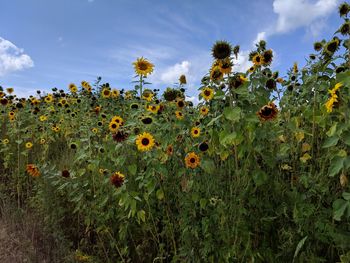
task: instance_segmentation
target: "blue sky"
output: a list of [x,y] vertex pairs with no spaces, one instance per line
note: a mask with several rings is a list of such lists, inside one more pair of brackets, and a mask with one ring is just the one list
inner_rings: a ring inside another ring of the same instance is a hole
[[246,58],[256,39],[265,39],[275,55],[273,69],[280,70],[283,76],[296,60],[302,66],[308,54],[312,52],[312,43],[323,38],[330,39],[341,23],[337,10],[338,0],[253,0],[249,1],[227,0],[216,1],[196,0],[153,0],[147,1],[129,0],[2,0],[0,5],[2,21],[0,25],[0,84],[4,87],[14,87],[17,94],[24,96],[35,93],[37,89],[49,91],[54,87],[66,89],[70,82],[79,83],[83,80],[94,81],[98,75],[105,82],[109,82],[113,88],[133,89],[131,82],[134,75],[132,63],[137,57],[144,56],[155,64],[155,72],[150,78],[153,88],[163,89],[177,81],[180,74],[186,74],[188,81],[188,94],[195,97],[202,76],[207,72],[212,61],[210,50],[215,40],[227,40],[234,45],[239,44],[242,51],[234,69],[243,70],[251,65]]

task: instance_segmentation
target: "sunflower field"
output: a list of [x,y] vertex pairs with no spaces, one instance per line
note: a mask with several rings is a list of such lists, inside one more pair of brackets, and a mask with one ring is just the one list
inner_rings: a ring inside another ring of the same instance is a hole
[[202,78],[198,106],[186,100],[186,76],[180,76],[177,84],[161,93],[146,81],[155,67],[147,58],[140,57],[132,64],[135,70],[134,89],[118,90],[103,82],[100,77],[93,83],[70,84],[67,90],[52,89],[51,93],[38,92],[26,99],[17,97],[11,88],[1,88],[0,95],[0,175],[0,199],[12,201],[18,208],[29,207],[42,218],[44,225],[55,238],[64,240],[75,253],[74,262],[350,262],[350,190],[348,182],[350,171],[350,23],[348,17],[350,7],[346,2],[339,6],[339,14],[345,20],[332,38],[314,43],[314,54],[310,54],[306,64],[301,68],[295,63],[284,77],[270,68],[274,53],[263,40],[259,42],[249,56],[252,67],[246,72],[232,72],[233,60],[239,53],[239,46],[232,46],[228,41],[217,41],[212,48],[213,62],[207,75]]

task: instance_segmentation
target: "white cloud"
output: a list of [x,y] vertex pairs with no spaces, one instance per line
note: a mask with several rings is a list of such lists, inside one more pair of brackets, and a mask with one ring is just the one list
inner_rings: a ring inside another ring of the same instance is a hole
[[267,34],[264,30],[263,32],[260,32],[258,33],[256,38],[253,42],[253,44],[257,44],[258,43],[262,40],[266,40],[267,36]]
[[160,80],[161,82],[170,84],[171,83],[178,82],[180,75],[185,74],[185,75],[188,74],[190,67],[190,62],[186,60],[180,63],[176,63],[176,64],[164,70],[165,71],[160,74]]
[[274,12],[278,15],[277,24],[275,30],[276,33],[285,33],[300,27],[306,26],[310,26],[314,22],[320,19],[329,15],[336,9],[338,0],[320,0],[316,1],[306,0],[274,0],[273,4],[273,8]]
[[33,67],[34,63],[30,57],[30,56],[24,53],[23,49],[18,48],[18,47],[11,42],[7,40],[0,37],[0,76],[3,76],[12,72],[18,71],[27,68]]
[[252,65],[252,64],[249,60],[249,51],[241,51],[240,53],[239,51],[238,58],[236,59],[234,59],[234,65],[233,70],[235,71],[242,72],[246,72]]

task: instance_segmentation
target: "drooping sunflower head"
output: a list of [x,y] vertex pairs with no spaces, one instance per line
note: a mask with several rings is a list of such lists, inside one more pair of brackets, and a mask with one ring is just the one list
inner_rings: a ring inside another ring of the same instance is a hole
[[350,35],[350,21],[346,21],[346,23],[345,21],[339,29],[339,31],[342,35],[347,36],[345,35]]
[[135,72],[138,75],[142,76],[146,76],[147,78],[147,75],[152,73],[155,66],[146,59],[142,57],[141,58],[137,58],[137,60],[133,63]]
[[153,118],[150,116],[146,116],[142,118],[141,121],[142,123],[148,125],[153,123]]
[[14,89],[12,88],[7,88],[6,90],[8,94],[12,94],[14,91]]
[[183,85],[187,84],[186,76],[185,75],[181,75],[179,78],[179,81],[180,85]]
[[68,87],[69,87],[69,89],[72,93],[76,93],[78,90],[77,86],[73,83],[70,83]]
[[233,48],[233,52],[237,60],[238,56],[240,50],[240,47],[241,46],[237,45]]
[[223,74],[227,74],[231,73],[233,64],[231,60],[229,59],[231,58],[227,58],[223,60],[220,60],[219,66],[220,68],[221,73]]
[[339,48],[340,41],[339,38],[335,37],[332,40],[327,43],[326,44],[323,49],[323,53],[329,56],[332,56]]
[[340,5],[338,10],[339,12],[340,17],[347,16],[348,12],[349,14],[350,8],[350,7],[348,3],[345,2]]
[[210,79],[213,81],[218,81],[222,79],[223,78],[223,74],[221,70],[221,67],[217,65],[218,66],[213,66],[210,71]]
[[276,89],[276,81],[272,78],[271,78],[267,80],[265,85],[268,89],[272,90]]
[[179,98],[181,94],[182,96],[182,92],[179,90],[173,89],[168,87],[165,91],[164,90],[163,96],[166,101],[174,101],[178,96]]
[[65,170],[67,169],[63,170],[62,169],[61,176],[65,178],[69,178],[70,177],[70,173],[69,170]]
[[212,56],[215,58],[213,59],[221,60],[230,57],[232,50],[232,48],[229,42],[225,41],[216,41],[212,48]]
[[171,144],[167,146],[166,150],[166,154],[169,156],[171,156],[173,153],[174,152],[173,145],[172,146]]
[[211,100],[214,96],[214,91],[213,89],[209,87],[204,87],[206,88],[202,89],[201,93],[200,93],[203,98],[207,101]]
[[193,169],[197,167],[200,163],[200,158],[195,152],[191,152],[187,154],[185,158],[185,164],[187,168],[191,168]]
[[270,102],[270,103],[262,107],[257,113],[261,120],[265,121],[275,119],[278,113],[278,110],[276,106],[273,102]]
[[320,51],[323,47],[324,44],[321,42],[316,42],[312,45],[314,46],[314,50],[316,51]]
[[271,64],[273,57],[273,53],[271,49],[264,51],[262,55],[263,59],[263,64],[266,65],[266,66]]
[[136,144],[139,151],[148,151],[152,149],[155,144],[155,141],[153,137],[150,133],[145,132],[143,133],[138,135],[136,139]]
[[121,187],[123,184],[125,179],[125,175],[118,171],[119,172],[115,172],[110,178],[110,182],[117,188]]

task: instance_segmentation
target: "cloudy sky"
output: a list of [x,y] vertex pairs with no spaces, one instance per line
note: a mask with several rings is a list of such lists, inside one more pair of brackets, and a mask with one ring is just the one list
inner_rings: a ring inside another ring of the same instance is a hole
[[275,57],[273,68],[283,74],[297,61],[301,66],[312,51],[312,45],[315,40],[329,39],[340,25],[341,21],[337,12],[338,0],[252,0],[248,1],[236,0],[152,0],[146,1],[132,0],[1,0],[0,47],[0,85],[4,87],[14,87],[17,94],[23,96],[34,93],[38,89],[48,91],[55,87],[65,90],[70,82],[79,83],[83,80],[94,81],[100,75],[104,82],[109,82],[113,88],[131,89],[134,74],[132,63],[137,57],[144,56],[156,65],[154,73],[150,78],[153,87],[163,89],[177,81],[180,74],[186,74],[188,81],[188,94],[192,96],[196,95],[201,78],[208,70],[212,61],[210,50],[215,40],[225,40],[241,46],[241,54],[235,66],[235,70],[244,70],[251,65],[245,58],[254,46],[254,42],[260,39],[267,40],[268,46],[274,50]]

